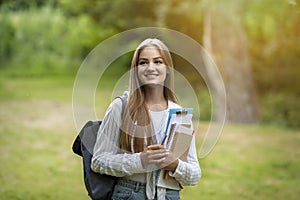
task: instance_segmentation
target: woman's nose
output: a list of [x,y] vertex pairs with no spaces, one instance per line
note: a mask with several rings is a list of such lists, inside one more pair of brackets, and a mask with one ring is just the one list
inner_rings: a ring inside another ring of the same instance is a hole
[[152,62],[150,62],[147,67],[147,70],[150,71],[155,69],[154,63]]

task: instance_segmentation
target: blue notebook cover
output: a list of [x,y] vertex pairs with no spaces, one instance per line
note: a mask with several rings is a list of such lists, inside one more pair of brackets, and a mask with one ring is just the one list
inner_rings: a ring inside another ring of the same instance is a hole
[[193,110],[192,108],[171,108],[170,107],[169,112],[166,128],[164,134],[166,137],[167,131],[170,125],[170,121],[173,114],[183,115],[186,114],[192,114]]

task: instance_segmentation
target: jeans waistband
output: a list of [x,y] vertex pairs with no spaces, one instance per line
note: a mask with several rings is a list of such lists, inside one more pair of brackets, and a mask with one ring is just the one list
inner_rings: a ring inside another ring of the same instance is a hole
[[146,185],[146,183],[139,182],[123,178],[119,178],[117,182],[117,184],[128,188],[132,189],[137,192],[140,189],[145,189]]

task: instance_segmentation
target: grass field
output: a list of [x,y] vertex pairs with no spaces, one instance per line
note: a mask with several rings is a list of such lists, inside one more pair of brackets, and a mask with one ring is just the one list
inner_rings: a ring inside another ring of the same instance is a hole
[[[64,199],[81,200],[88,199],[83,182],[81,159],[71,152],[71,145],[77,133],[74,127],[72,112],[72,90],[74,77],[10,77],[0,76],[0,185],[0,199],[7,200],[11,199],[38,200],[43,199],[56,200]],[[240,125],[226,125],[219,141],[212,152],[204,159],[199,160],[203,174],[201,181],[195,186],[183,188],[182,195],[182,200],[199,199],[211,200],[228,199],[260,199],[264,200],[273,199],[295,200],[300,198],[300,130],[292,130],[279,127],[263,125],[244,126]],[[200,126],[196,147],[200,147],[204,131],[208,124],[203,122]],[[105,94],[109,93],[109,88],[102,88],[99,92]],[[103,115],[105,108],[100,106],[99,111],[99,116]],[[107,105],[109,99],[101,104]]]

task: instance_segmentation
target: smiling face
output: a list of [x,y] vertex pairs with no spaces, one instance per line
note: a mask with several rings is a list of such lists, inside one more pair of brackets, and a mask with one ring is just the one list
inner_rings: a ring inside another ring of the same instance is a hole
[[141,50],[138,61],[138,69],[137,71],[139,79],[141,85],[162,85],[163,87],[167,74],[167,67],[165,62],[159,50],[154,46],[148,46]]

